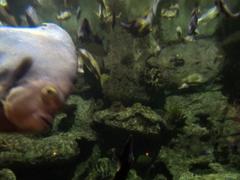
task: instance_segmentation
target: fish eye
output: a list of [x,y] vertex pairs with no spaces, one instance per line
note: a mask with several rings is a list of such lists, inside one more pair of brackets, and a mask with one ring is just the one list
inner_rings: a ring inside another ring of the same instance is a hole
[[52,86],[48,86],[44,87],[41,91],[41,92],[43,96],[43,97],[47,98],[56,97],[57,96],[57,92],[56,88],[55,88]]

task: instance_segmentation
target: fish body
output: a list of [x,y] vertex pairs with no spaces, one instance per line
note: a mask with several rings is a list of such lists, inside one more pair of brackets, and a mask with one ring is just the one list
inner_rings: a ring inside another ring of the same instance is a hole
[[235,18],[240,18],[240,12],[234,13],[232,12],[226,3],[226,1],[224,0],[215,0],[215,5],[221,13],[223,13],[226,17]]
[[148,34],[151,30],[151,25],[148,21],[147,22],[145,18],[138,18],[137,20],[133,20],[133,21],[127,23],[123,22],[120,23],[121,26],[134,36],[138,37],[142,37]]
[[121,24],[120,25],[130,33],[135,36],[138,37],[142,37],[146,35],[150,32],[151,32],[151,29],[154,17],[156,16],[157,9],[159,4],[162,1],[160,0],[154,0],[152,5],[147,15],[143,17],[141,17],[129,22],[121,22]]
[[60,21],[64,21],[70,19],[72,15],[73,14],[69,11],[64,11],[60,13],[56,18],[56,19]]
[[77,36],[79,40],[84,42],[85,41],[90,41],[92,35],[92,31],[88,20],[85,18],[84,18],[82,22],[81,27],[80,25],[77,33]]
[[196,32],[198,25],[198,10],[196,7],[192,12],[190,21],[188,27],[188,35],[195,35],[198,33]]
[[0,7],[0,20],[5,23],[12,26],[16,26],[18,25],[16,20],[14,16],[11,15],[7,12],[6,8],[5,8],[1,6]]
[[76,19],[79,20],[81,16],[82,11],[81,6],[78,6],[77,10],[76,11]]
[[[27,132],[41,132],[49,129],[53,122],[53,118],[55,114],[63,104],[73,87],[73,82],[76,76],[77,70],[77,60],[75,47],[72,40],[67,32],[55,24],[45,24],[41,26],[30,28],[19,27],[17,28],[4,26],[0,28],[0,87],[6,87],[3,85],[8,84],[8,88],[6,92],[2,91],[2,101],[4,114],[0,114],[0,125],[8,123],[12,125],[16,131]],[[0,130],[9,130],[2,127]],[[20,75],[20,78],[15,77]]]
[[79,53],[84,65],[86,65],[90,72],[92,72],[97,80],[101,83],[101,73],[100,68],[97,62],[93,56],[88,51],[84,49],[79,49]]
[[215,0],[214,2],[215,4],[216,5],[211,8],[205,13],[201,16],[199,17],[198,22],[199,26],[201,24],[205,24],[214,19],[220,14],[224,14],[226,17],[235,18],[240,18],[240,12],[234,13],[233,13],[227,5],[225,1],[223,0]]
[[104,46],[102,38],[100,38],[97,34],[93,34],[92,29],[89,22],[86,18],[84,18],[81,25],[80,26],[77,32],[77,37],[79,42],[79,46],[82,48],[88,49],[90,51],[95,54],[100,56],[104,56],[107,54],[105,49]]
[[215,6],[211,8],[205,13],[198,18],[198,22],[199,26],[201,24],[206,24],[210,21],[217,17],[219,15],[219,11],[217,7]]
[[26,19],[30,27],[31,26],[37,26],[39,23],[40,22],[38,16],[34,7],[32,6],[28,6],[25,11]]
[[6,1],[1,0],[0,3],[0,20],[7,24],[7,25],[16,26],[21,25],[19,26],[25,25],[34,26],[38,25],[40,21],[39,20],[37,13],[35,9],[31,4],[33,4],[29,1],[30,2],[23,2],[12,0],[4,0]]
[[121,155],[119,157],[119,164],[120,166],[113,179],[114,180],[123,180],[127,179],[128,173],[132,166],[134,161],[133,148],[133,139],[132,135],[130,135],[125,145],[123,150],[122,151]]

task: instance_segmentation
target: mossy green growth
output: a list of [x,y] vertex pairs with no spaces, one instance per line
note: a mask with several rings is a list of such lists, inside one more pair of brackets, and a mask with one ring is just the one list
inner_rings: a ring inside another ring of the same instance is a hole
[[136,160],[136,165],[142,167],[150,166],[148,165],[151,163],[152,159],[148,156],[144,154],[140,155],[139,155]]
[[110,159],[106,157],[102,157],[102,153],[98,146],[96,144],[93,149],[92,153],[89,158],[85,161],[80,163],[77,167],[75,171],[74,176],[72,180],[87,179],[85,180],[102,179],[109,180],[113,179],[114,176],[117,171],[117,162],[113,161]]
[[83,162],[79,163],[76,167],[73,178],[71,179],[73,180],[77,180],[86,178],[86,176],[87,176],[90,171],[91,173],[91,171],[97,160],[98,159],[101,157],[101,152],[99,146],[95,145],[92,150],[92,152],[89,158]]
[[80,151],[78,144],[76,140],[80,140],[81,138],[79,134],[61,133],[60,134],[51,136],[46,138],[39,138],[29,137],[18,134],[1,134],[0,137],[1,146],[0,157],[0,166],[2,167],[11,166],[17,163],[23,165],[37,165],[35,164],[41,165],[45,163],[55,163],[69,160],[79,155]]
[[141,180],[143,179],[139,176],[138,176],[136,171],[132,169],[129,171],[129,172],[126,180]]
[[159,174],[155,176],[153,180],[167,180],[167,178],[165,176],[161,175],[160,176]]
[[181,102],[169,101],[168,100],[164,107],[165,111],[164,118],[166,120],[168,128],[178,128],[182,127],[185,123],[185,119],[186,119]]
[[143,134],[149,136],[154,135],[158,135],[161,131],[162,127],[164,127],[165,123],[161,116],[154,112],[150,107],[144,106],[139,103],[135,103],[132,107],[122,108],[124,109],[119,109],[119,111],[108,109],[96,112],[94,115],[94,123],[101,124],[105,126],[107,126],[111,128],[117,128],[126,130],[132,132]]
[[188,76],[181,81],[184,83],[193,84],[202,83],[203,79],[202,75],[198,73],[194,73]]
[[[87,131],[89,123],[90,115],[92,112],[92,108],[93,102],[84,100],[78,96],[71,96],[68,101],[69,106],[75,104],[76,108],[73,114],[71,111],[71,117],[68,117],[65,113],[61,113],[58,120],[55,123],[54,127],[54,131],[50,132],[47,134],[37,136],[33,135],[12,134],[8,134],[0,133],[0,167],[12,166],[17,163],[23,166],[36,165],[42,165],[45,163],[52,164],[60,162],[66,162],[76,157],[80,154],[80,148],[78,143],[82,141],[86,141],[91,142],[95,140],[95,135],[91,131]],[[65,121],[69,121],[73,123],[70,127],[63,132],[59,131],[61,123],[65,123]]]
[[16,180],[16,177],[13,171],[9,169],[3,169],[1,170],[0,171],[0,180]]
[[[179,114],[179,109],[184,116],[184,122],[181,127],[177,126],[173,126],[172,136],[173,136],[169,143],[170,147],[165,146],[161,148],[158,157],[160,161],[164,163],[173,176],[173,179],[177,179],[182,176],[182,173],[202,175],[214,173],[222,173],[224,169],[216,164],[216,149],[215,145],[223,130],[223,122],[228,119],[227,114],[227,107],[228,109],[227,99],[220,92],[214,91],[207,92],[203,92],[190,94],[186,95],[170,96],[166,98],[166,104],[165,109],[169,111],[173,106],[173,114]],[[171,125],[171,121],[169,122],[166,118],[167,124]]]
[[215,159],[211,156],[205,155],[193,155],[191,151],[192,150],[188,151],[185,149],[178,149],[180,148],[173,149],[164,147],[160,150],[158,158],[160,159],[157,159],[161,161],[165,164],[172,175],[174,180],[176,180],[185,173],[189,173],[191,171],[197,171],[198,165],[201,170],[200,166],[201,167],[204,167],[206,172],[207,173],[211,172],[211,169],[207,166]]
[[[164,88],[168,86],[170,77],[167,70],[163,68],[159,68],[153,67],[151,68],[146,68],[143,74],[144,81],[146,84],[147,88],[151,88],[155,90],[162,90]],[[158,60],[156,59],[155,59],[156,61]]]
[[202,75],[198,73],[194,73],[192,74],[191,74],[186,77],[182,79],[182,83],[179,88],[180,89],[188,88],[192,86],[202,85],[200,84],[204,83],[204,79]]
[[191,173],[184,173],[184,174],[180,176],[179,180],[236,180],[240,179],[240,174],[238,173],[230,172],[226,172],[224,173],[220,173],[204,175],[195,175]]
[[118,165],[113,163],[109,158],[103,157],[98,159],[97,160],[93,168],[90,172],[86,179],[90,180],[95,179],[107,179],[111,180],[114,176],[116,172],[117,166],[115,165]]

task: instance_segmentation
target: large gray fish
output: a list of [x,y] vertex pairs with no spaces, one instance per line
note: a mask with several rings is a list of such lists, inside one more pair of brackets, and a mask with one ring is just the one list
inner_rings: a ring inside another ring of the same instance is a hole
[[14,27],[0,27],[0,95],[2,99],[2,109],[0,109],[0,131],[42,132],[50,128],[53,122],[54,115],[64,103],[71,90],[73,87],[73,82],[77,73],[77,60],[75,47],[72,40],[67,32],[55,24],[44,24],[44,25],[32,28]]

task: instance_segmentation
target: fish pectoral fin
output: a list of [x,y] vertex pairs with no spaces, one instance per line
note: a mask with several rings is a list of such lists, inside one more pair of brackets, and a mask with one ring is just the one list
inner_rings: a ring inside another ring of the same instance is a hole
[[9,72],[9,70],[2,70],[4,71],[0,72],[0,76],[8,77],[4,79],[4,81],[0,83],[0,99],[3,99],[11,88],[16,84],[16,82],[20,80],[28,71],[31,68],[32,64],[32,59],[28,57],[26,57],[22,59],[22,60],[19,64],[13,71]]
[[3,110],[4,108],[4,100],[0,100],[0,110]]
[[14,82],[19,80],[20,79],[28,72],[31,67],[33,63],[33,62],[32,58],[28,57],[24,57],[26,58],[23,58],[21,62],[19,64],[14,71],[12,75],[12,81],[14,81]]
[[0,99],[2,99],[6,93],[6,89],[8,85],[6,84],[8,84],[8,80],[9,74],[10,73],[8,69],[1,69],[0,72]]
[[5,79],[6,79],[6,78],[9,74],[9,70],[4,68],[3,68],[1,69],[0,70],[0,80]]

